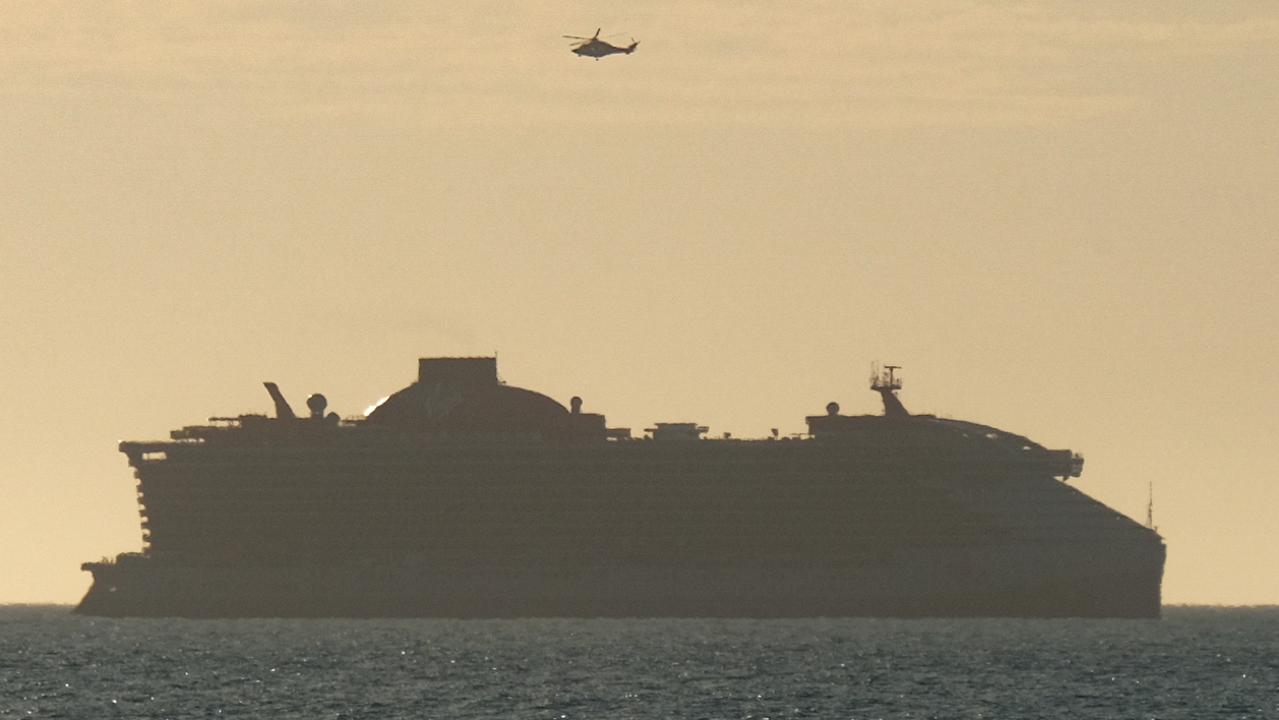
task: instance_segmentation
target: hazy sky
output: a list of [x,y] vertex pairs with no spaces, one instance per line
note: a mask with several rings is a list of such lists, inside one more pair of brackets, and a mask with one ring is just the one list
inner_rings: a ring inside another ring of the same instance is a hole
[[[261,381],[276,380],[294,403],[319,390],[348,415],[414,380],[418,356],[498,353],[503,379],[565,401],[575,393],[616,426],[691,419],[740,436],[803,430],[803,418],[837,399],[847,412],[879,412],[865,381],[872,360],[904,365],[906,407],[995,425],[1087,456],[1080,489],[1140,520],[1153,481],[1156,521],[1167,540],[1166,602],[1279,603],[1279,453],[1275,453],[1279,291],[1279,6],[1267,3],[544,2],[537,4],[305,3],[2,3],[0,22],[0,602],[77,601],[91,580],[78,563],[141,547],[133,479],[117,440],[157,438],[211,416],[270,409]],[[636,54],[593,61],[573,56],[560,34],[588,35],[597,27],[642,41]]]

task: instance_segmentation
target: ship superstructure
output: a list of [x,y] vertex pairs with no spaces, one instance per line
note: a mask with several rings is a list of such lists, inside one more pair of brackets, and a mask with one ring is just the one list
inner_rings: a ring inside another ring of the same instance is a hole
[[308,398],[308,416],[298,417],[276,385],[267,382],[276,416],[245,415],[175,430],[168,441],[120,443],[138,479],[144,550],[85,565],[95,580],[78,610],[102,615],[519,617],[524,616],[1158,616],[1165,546],[1156,534],[1066,484],[1082,472],[1082,457],[977,423],[910,414],[896,395],[902,386],[894,365],[874,374],[870,386],[884,398],[884,415],[843,416],[837,404],[807,419],[809,433],[800,438],[708,439],[706,427],[693,422],[658,423],[636,439],[627,428],[610,428],[603,415],[498,381],[495,358],[424,358],[417,379],[357,421],[340,420],[321,395]]

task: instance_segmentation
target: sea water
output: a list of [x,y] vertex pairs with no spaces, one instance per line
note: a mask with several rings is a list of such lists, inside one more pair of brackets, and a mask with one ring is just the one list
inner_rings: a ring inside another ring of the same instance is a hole
[[831,718],[1279,718],[1279,609],[1168,608],[1162,620],[931,620],[841,619],[771,620],[255,620],[105,619],[74,616],[67,607],[0,607],[0,718]]

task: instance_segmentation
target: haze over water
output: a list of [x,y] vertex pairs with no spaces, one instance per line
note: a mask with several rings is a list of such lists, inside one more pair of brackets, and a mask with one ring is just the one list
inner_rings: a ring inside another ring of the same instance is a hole
[[[872,360],[904,365],[906,407],[990,424],[1087,457],[1080,489],[1138,519],[1154,482],[1156,522],[1169,541],[1166,601],[1241,604],[1279,601],[1275,433],[1279,198],[1279,9],[1253,2],[987,4],[948,0],[925,3],[540,2],[535,8],[483,2],[434,10],[415,3],[4,3],[0,15],[0,438],[0,602],[75,602],[90,581],[78,563],[141,547],[134,486],[117,440],[158,438],[209,416],[271,410],[260,381],[276,380],[294,403],[320,390],[340,414],[354,414],[413,379],[418,356],[498,353],[503,379],[561,400],[578,394],[617,427],[692,420],[738,437],[797,431],[832,399],[850,413],[879,411],[864,381]],[[571,56],[561,34],[587,35],[597,27],[642,41],[636,54],[596,62]]]

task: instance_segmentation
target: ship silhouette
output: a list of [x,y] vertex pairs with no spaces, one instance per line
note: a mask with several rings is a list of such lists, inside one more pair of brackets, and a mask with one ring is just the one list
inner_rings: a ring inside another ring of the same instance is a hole
[[894,365],[873,373],[870,385],[883,398],[884,415],[843,416],[835,403],[807,419],[808,434],[754,440],[705,437],[708,429],[694,422],[658,422],[637,439],[628,428],[609,428],[603,415],[498,381],[496,358],[421,358],[418,379],[359,419],[341,420],[318,394],[307,399],[307,416],[297,416],[277,386],[267,382],[276,416],[242,415],[175,430],[168,441],[120,443],[137,477],[144,549],[82,566],[94,579],[77,611],[108,616],[263,617],[760,617],[885,616],[1158,617],[1165,549],[1161,536],[1068,485],[1082,470],[1083,458],[986,425],[909,413],[897,395],[902,385]]

